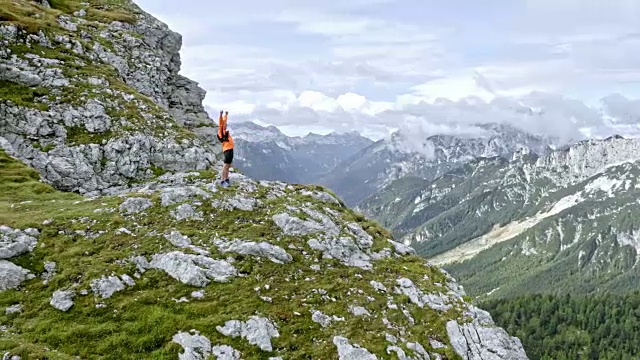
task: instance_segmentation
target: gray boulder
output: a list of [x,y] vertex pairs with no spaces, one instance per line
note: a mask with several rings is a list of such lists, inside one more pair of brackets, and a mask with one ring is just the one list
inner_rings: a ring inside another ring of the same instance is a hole
[[345,237],[341,237],[339,238],[330,238],[322,240],[312,239],[308,241],[308,245],[313,249],[323,251],[323,258],[334,258],[340,260],[344,265],[358,267],[367,270],[372,270],[372,264],[370,263],[371,257],[361,250],[356,244],[353,239]]
[[368,350],[357,345],[352,345],[347,338],[340,336],[333,336],[333,344],[337,347],[339,358],[339,360],[377,360],[378,358],[373,354],[368,351]]
[[51,305],[55,308],[64,312],[68,311],[73,305],[73,299],[76,294],[72,291],[57,290],[54,293],[50,301],[50,305]]
[[[24,231],[17,229],[13,229],[4,225],[0,227],[0,259],[8,259],[31,251],[35,248],[37,241],[36,237],[38,234],[37,230],[33,229],[28,229]],[[27,233],[33,234],[31,236]]]
[[280,336],[275,325],[268,318],[253,316],[245,322],[234,320],[227,321],[224,326],[217,326],[216,329],[225,336],[236,337],[240,337],[247,340],[250,344],[255,345],[264,351],[272,351],[271,338]]
[[293,261],[293,257],[283,249],[281,247],[265,242],[258,242],[243,241],[235,239],[230,241],[226,241],[218,239],[213,240],[213,244],[218,248],[220,252],[225,253],[231,252],[243,255],[249,255],[267,258],[268,259],[273,262],[281,264],[288,263]]
[[237,276],[237,271],[235,267],[226,261],[222,260],[215,260],[205,256],[187,254],[177,251],[168,253],[153,255],[151,262],[148,264],[149,268],[159,269],[164,271],[172,277],[186,284],[201,287],[208,285],[211,280],[218,282],[226,282],[232,277]]
[[422,308],[426,305],[435,310],[446,311],[450,309],[452,305],[448,304],[449,298],[438,294],[426,294],[416,287],[414,283],[409,279],[405,278],[401,278],[396,280],[397,286],[394,291],[399,294],[403,294],[409,297],[411,302]]
[[172,341],[182,346],[184,351],[178,355],[180,360],[207,360],[211,352],[211,342],[207,337],[200,335],[197,331],[194,335],[184,332],[179,332],[173,336]]
[[110,298],[114,293],[125,289],[125,284],[121,280],[121,279],[115,276],[111,276],[107,277],[103,276],[101,278],[93,280],[90,284],[91,288],[95,295],[104,298]]
[[527,360],[528,358],[519,339],[508,335],[502,328],[496,327],[483,326],[476,322],[459,325],[455,320],[449,320],[446,325],[447,331],[452,345],[456,353],[460,355],[464,360],[519,360]]
[[119,207],[121,213],[125,215],[136,214],[141,212],[147,209],[153,205],[150,199],[144,198],[127,198]]
[[23,282],[27,280],[32,279],[35,277],[30,271],[5,260],[0,260],[0,291],[17,288]]
[[8,315],[16,313],[21,313],[22,311],[22,305],[20,304],[15,304],[10,306],[5,309],[5,314]]

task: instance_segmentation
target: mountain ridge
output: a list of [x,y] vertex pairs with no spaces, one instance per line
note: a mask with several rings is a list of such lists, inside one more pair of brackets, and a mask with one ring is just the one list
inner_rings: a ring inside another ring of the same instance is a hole
[[[361,210],[391,229],[395,237],[412,246],[430,261],[451,271],[474,295],[489,294],[494,297],[520,294],[537,289],[554,293],[564,291],[589,292],[598,287],[627,289],[631,285],[637,269],[633,260],[640,249],[633,241],[638,224],[628,217],[638,211],[635,195],[640,186],[636,185],[634,175],[640,171],[640,139],[626,139],[618,136],[600,140],[581,141],[567,148],[557,150],[544,157],[525,152],[517,154],[510,159],[497,158],[472,161],[463,167],[459,176],[453,172],[431,182],[422,182],[420,190],[400,187],[389,188],[386,197],[373,198]],[[590,262],[594,257],[611,264],[602,268],[620,276],[620,285],[605,275],[596,275],[592,280],[587,274],[581,275],[582,268],[597,272],[599,266]],[[547,278],[544,286],[533,287],[536,275]],[[573,240],[566,239],[575,235]]]
[[[477,125],[490,132],[488,136],[460,137],[449,135],[435,135],[425,138],[422,149],[416,149],[414,145],[410,147],[405,146],[402,133],[397,132],[389,138],[378,141],[341,164],[334,172],[320,179],[320,184],[330,188],[343,198],[349,206],[358,206],[360,202],[379,191],[393,181],[408,175],[431,180],[452,170],[475,158],[502,155],[509,156],[524,147],[536,152],[545,153],[551,150],[550,144],[554,144],[555,140],[541,137],[504,124],[489,124]],[[356,189],[348,188],[345,184],[358,183],[363,185]]]
[[246,174],[257,179],[286,181],[290,182],[310,184],[317,183],[317,178],[329,171],[354,152],[373,142],[356,132],[344,133],[333,133],[322,135],[310,133],[302,137],[298,136],[294,137],[287,136],[274,126],[264,127],[254,123],[241,122],[233,124],[231,130],[238,145],[237,147],[236,166]]

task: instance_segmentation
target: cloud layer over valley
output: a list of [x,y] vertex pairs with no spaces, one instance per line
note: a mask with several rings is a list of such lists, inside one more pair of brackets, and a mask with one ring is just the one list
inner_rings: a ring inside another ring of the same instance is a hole
[[588,1],[569,0],[559,3],[548,0],[486,1],[476,3],[459,0],[445,2],[409,0],[380,0],[274,1],[238,0],[232,2],[149,0],[135,0],[141,7],[158,17],[183,36],[183,74],[197,80],[208,93],[205,102],[216,115],[218,108],[230,109],[234,120],[253,120],[263,124],[274,124],[293,136],[308,132],[357,131],[376,139],[403,128],[426,135],[437,133],[474,133],[478,122],[505,122],[531,130],[570,139],[586,136],[606,136],[616,133],[626,136],[639,135],[640,93],[640,3],[632,0]]

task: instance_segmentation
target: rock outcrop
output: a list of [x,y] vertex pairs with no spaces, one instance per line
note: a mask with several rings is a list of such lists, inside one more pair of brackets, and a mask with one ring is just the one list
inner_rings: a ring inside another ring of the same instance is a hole
[[[26,9],[35,13],[41,20],[26,16],[10,23],[0,22],[0,81],[7,90],[0,92],[0,146],[38,170],[44,179],[60,189],[85,193],[96,193],[109,188],[128,185],[132,181],[146,178],[154,172],[166,170],[180,171],[205,169],[215,163],[218,149],[191,131],[216,126],[203,109],[204,90],[191,80],[179,75],[181,36],[153,17],[126,1],[112,8],[98,10],[88,3],[73,3],[60,9],[76,8],[74,12],[60,15],[58,9],[47,9],[25,0],[13,3],[15,12]],[[44,19],[58,16],[55,24],[47,24]],[[126,21],[110,21],[115,15],[119,15]],[[86,16],[99,12],[105,17]]]

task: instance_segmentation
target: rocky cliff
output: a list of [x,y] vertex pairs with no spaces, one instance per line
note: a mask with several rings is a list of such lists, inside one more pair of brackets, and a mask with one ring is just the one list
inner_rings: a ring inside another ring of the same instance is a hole
[[3,0],[0,4],[0,140],[9,153],[23,160],[40,172],[44,178],[60,189],[90,193],[128,184],[133,180],[144,178],[154,171],[204,169],[215,161],[215,150],[189,130],[206,125],[214,125],[205,112],[202,103],[205,93],[195,82],[179,75],[181,36],[128,1],[96,1],[83,3],[78,1],[33,2]]
[[527,359],[519,340],[493,324],[490,314],[472,305],[451,275],[417,257],[412,249],[393,241],[387,231],[345,207],[341,201],[321,188],[255,180],[233,173],[230,189],[216,186],[215,154],[192,130],[209,123],[200,103],[204,93],[193,82],[178,75],[180,37],[130,3],[116,0],[87,2],[65,1],[40,2],[0,0],[1,45],[0,160],[0,309],[0,349],[5,359],[31,358],[300,359]]

